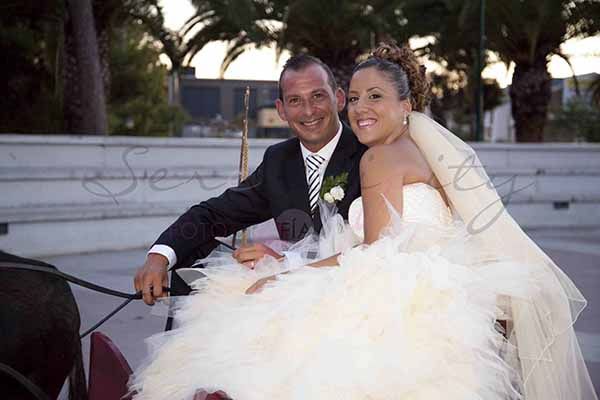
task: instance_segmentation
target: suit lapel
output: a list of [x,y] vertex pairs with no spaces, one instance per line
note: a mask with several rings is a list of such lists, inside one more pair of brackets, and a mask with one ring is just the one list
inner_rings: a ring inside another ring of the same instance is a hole
[[352,166],[352,162],[351,157],[357,149],[357,144],[350,129],[345,125],[343,125],[342,134],[334,152],[327,166],[324,177],[333,176],[337,176],[345,172],[348,172]]

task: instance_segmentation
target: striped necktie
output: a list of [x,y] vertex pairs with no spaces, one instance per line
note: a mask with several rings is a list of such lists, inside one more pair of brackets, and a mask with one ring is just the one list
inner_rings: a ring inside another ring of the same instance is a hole
[[320,180],[319,169],[325,160],[322,156],[316,154],[312,154],[306,157],[306,165],[308,169],[308,183],[309,203],[311,212],[313,215],[316,209],[319,196],[320,188]]

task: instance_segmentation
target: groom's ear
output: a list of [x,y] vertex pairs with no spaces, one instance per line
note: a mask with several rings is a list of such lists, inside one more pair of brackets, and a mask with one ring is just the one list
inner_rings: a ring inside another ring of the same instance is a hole
[[335,95],[337,103],[337,108],[338,112],[341,112],[344,108],[346,104],[346,95],[343,89],[342,89],[338,87],[335,92]]
[[278,98],[275,102],[275,105],[280,118],[285,121],[287,122],[287,120],[285,114],[284,105],[282,101]]

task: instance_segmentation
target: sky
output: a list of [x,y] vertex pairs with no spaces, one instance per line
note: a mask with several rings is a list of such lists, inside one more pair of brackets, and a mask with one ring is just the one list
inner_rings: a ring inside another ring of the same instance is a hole
[[[234,61],[224,75],[225,79],[277,80],[284,63],[290,55],[284,52],[277,62],[274,48],[253,49],[245,52]],[[600,74],[600,36],[596,36],[579,40],[571,40],[564,43],[561,48],[564,53],[570,56],[570,60],[577,75],[595,72]],[[192,61],[192,66],[196,67],[196,78],[219,78],[220,66],[226,51],[226,44],[222,42],[212,42],[205,46]],[[188,18],[194,14],[194,8],[188,0],[161,0],[165,15],[165,25],[171,29],[179,29]],[[505,87],[511,82],[512,74],[512,68],[507,69],[504,63],[499,62],[487,67],[483,72],[483,77],[493,77],[497,79],[501,87]],[[556,78],[570,77],[572,73],[567,63],[557,56],[552,56],[548,67],[551,75]],[[436,67],[432,64],[426,64],[428,69]]]

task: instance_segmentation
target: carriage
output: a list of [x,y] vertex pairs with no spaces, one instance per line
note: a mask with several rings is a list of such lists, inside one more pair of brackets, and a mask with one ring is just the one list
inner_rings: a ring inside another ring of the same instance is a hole
[[[127,385],[132,369],[120,350],[104,333],[94,330],[98,325],[104,322],[132,300],[141,298],[140,294],[125,294],[89,283],[62,273],[53,266],[36,260],[22,258],[0,251],[0,278],[3,284],[0,296],[0,386],[3,400],[26,399],[46,400],[57,399],[68,376],[69,382],[69,400],[108,400],[131,399]],[[92,328],[80,335],[80,319],[78,307],[67,280],[105,293],[127,297],[126,301]],[[89,374],[87,385],[82,360],[81,338],[91,332]],[[224,392],[209,393],[200,391],[195,395],[194,400],[224,400],[228,398]]]
[[[141,293],[129,294],[105,288],[62,273],[53,266],[39,261],[19,257],[0,251],[0,280],[3,284],[0,294],[0,390],[3,399],[25,399],[48,400],[58,398],[65,381],[69,377],[69,400],[114,400],[131,398],[127,385],[132,370],[124,356],[108,336],[94,330],[134,299],[141,299]],[[125,302],[83,334],[79,334],[80,325],[79,310],[67,281],[104,293],[126,298]],[[244,118],[240,154],[238,183],[248,176],[248,121],[250,89],[247,85],[244,96]],[[89,380],[87,385],[82,361],[81,338],[91,333]],[[198,392],[193,400],[224,400],[229,398],[221,391],[213,393]],[[171,328],[172,319],[168,319],[166,330]],[[242,243],[246,237],[246,232],[242,231]],[[232,247],[216,240],[227,247]]]

